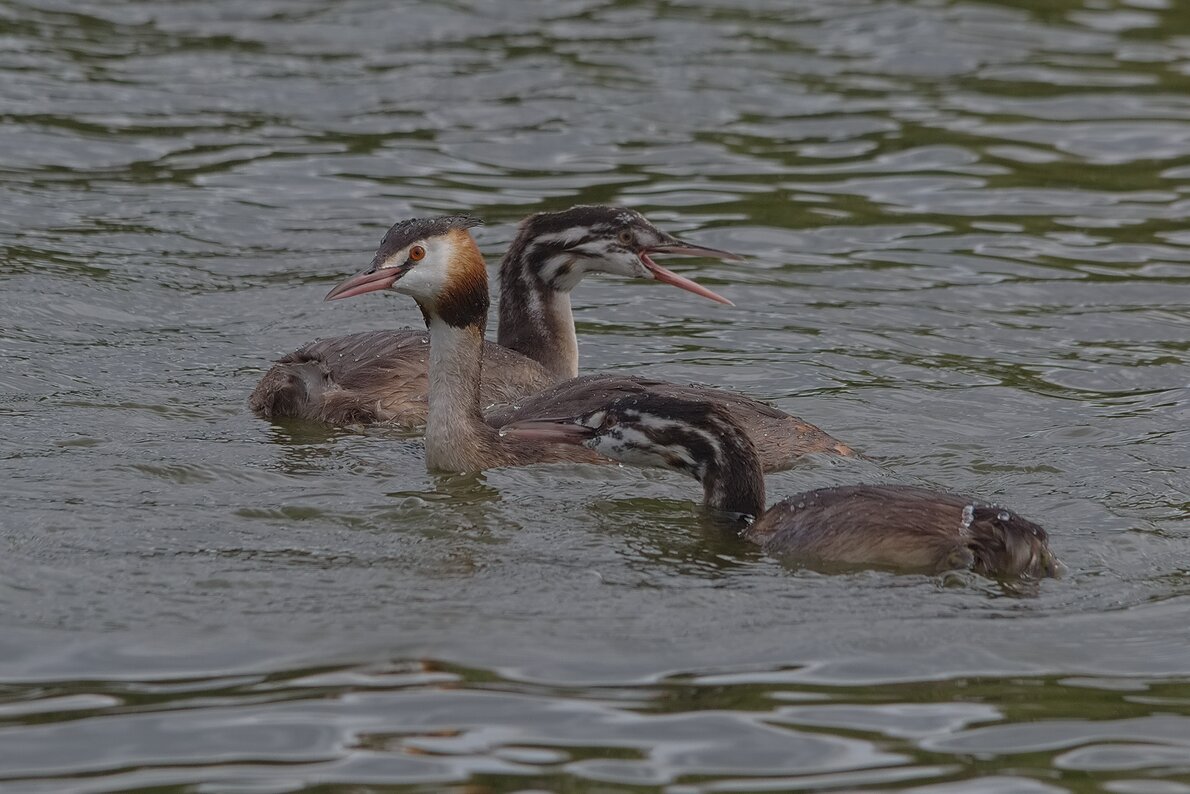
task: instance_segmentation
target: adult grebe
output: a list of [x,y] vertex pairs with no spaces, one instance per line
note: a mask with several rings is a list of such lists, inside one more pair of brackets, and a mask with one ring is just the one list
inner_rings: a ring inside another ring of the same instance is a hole
[[429,329],[428,404],[425,441],[428,469],[468,473],[494,467],[556,461],[606,462],[604,458],[582,447],[529,440],[503,438],[485,421],[481,412],[481,382],[485,331],[489,304],[487,273],[482,255],[468,230],[480,221],[463,215],[426,219],[412,219],[398,223],[389,230],[369,270],[342,283],[327,295],[327,301],[388,287],[415,298]]
[[818,489],[797,494],[765,510],[765,486],[760,463],[748,435],[723,406],[700,401],[675,400],[658,394],[621,398],[592,412],[568,418],[516,422],[501,429],[508,440],[571,443],[632,465],[667,468],[687,474],[702,482],[706,506],[740,515],[747,523],[740,535],[768,552],[800,563],[892,568],[934,572],[962,568],[997,577],[1038,577],[1059,575],[1062,566],[1049,548],[1044,529],[1009,510],[966,497],[918,487],[895,485],[858,485]]

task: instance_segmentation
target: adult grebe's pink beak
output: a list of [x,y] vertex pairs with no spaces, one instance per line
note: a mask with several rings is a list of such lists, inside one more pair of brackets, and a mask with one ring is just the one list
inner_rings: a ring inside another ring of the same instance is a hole
[[388,268],[370,269],[355,275],[342,282],[331,290],[324,299],[328,301],[352,297],[370,292],[388,289],[403,275],[404,271],[398,267]]

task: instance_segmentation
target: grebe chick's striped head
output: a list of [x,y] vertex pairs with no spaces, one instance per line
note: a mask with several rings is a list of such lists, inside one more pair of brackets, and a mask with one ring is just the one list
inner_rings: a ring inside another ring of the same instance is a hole
[[390,288],[413,297],[425,309],[435,311],[441,308],[447,321],[459,304],[466,304],[466,315],[474,314],[477,293],[482,292],[482,312],[487,310],[487,277],[483,257],[468,230],[483,223],[474,217],[459,216],[408,219],[394,224],[385,235],[368,269],[340,283],[324,299],[330,301]]
[[605,456],[634,466],[664,468],[684,473],[703,483],[707,505],[755,518],[764,509],[764,482],[760,462],[751,440],[725,408],[710,402],[680,399],[652,393],[620,397],[606,406],[582,415],[549,420],[529,420],[506,425],[501,432],[527,438],[583,445]]
[[555,289],[570,292],[588,272],[599,272],[666,283],[730,306],[732,302],[704,287],[657,264],[652,257],[658,254],[697,256],[725,260],[741,260],[740,256],[727,251],[687,242],[658,228],[637,211],[622,207],[598,205],[579,205],[563,211],[535,214],[523,220],[512,248],[527,260],[535,262],[540,277]]

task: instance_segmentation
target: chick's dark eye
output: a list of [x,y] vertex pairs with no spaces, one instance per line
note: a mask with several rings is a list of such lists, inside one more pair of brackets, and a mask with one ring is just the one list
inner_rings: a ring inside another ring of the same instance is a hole
[[422,260],[426,254],[426,249],[420,245],[415,245],[410,250],[408,256],[409,260],[415,262]]
[[618,417],[614,414],[608,414],[605,418],[603,425],[607,428],[615,427],[619,422]]
[[632,243],[633,239],[633,234],[631,230],[625,229],[618,234],[618,239],[622,244],[627,245]]

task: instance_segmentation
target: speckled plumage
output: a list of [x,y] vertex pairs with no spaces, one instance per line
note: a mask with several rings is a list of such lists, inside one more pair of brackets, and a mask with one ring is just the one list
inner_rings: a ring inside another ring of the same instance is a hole
[[727,410],[752,441],[764,471],[776,471],[789,468],[804,455],[818,453],[851,456],[858,454],[851,448],[813,425],[774,407],[740,393],[699,385],[685,385],[634,375],[594,374],[565,381],[533,394],[519,397],[510,405],[498,406],[488,413],[487,420],[497,426],[519,421],[584,414],[619,398],[652,394],[675,400],[697,400],[718,404]]
[[905,485],[855,485],[819,489],[796,494],[773,505],[744,533],[746,538],[761,546],[766,552],[803,563],[884,567],[931,572],[967,568],[983,575],[1038,578],[1057,575],[1061,566],[1050,550],[1044,529],[1012,511],[965,496]]
[[966,568],[990,576],[1039,578],[1058,575],[1063,568],[1049,548],[1044,529],[1010,510],[967,497],[919,487],[899,485],[859,485],[825,488],[796,494],[765,510],[765,491],[761,463],[749,434],[726,406],[654,393],[625,396],[554,422],[526,420],[525,426],[509,425],[509,431],[533,438],[564,438],[631,465],[665,467],[692,476],[703,485],[705,505],[740,517],[745,523],[741,536],[772,554],[806,566],[878,567],[931,572]]
[[[250,396],[250,408],[258,415],[271,418],[294,417],[324,422],[337,426],[384,423],[411,428],[425,426],[428,409],[428,385],[429,333],[421,329],[368,331],[317,341],[279,359]],[[553,384],[553,379],[535,362],[487,340],[484,344],[485,375],[481,384],[481,405],[503,405]],[[488,372],[504,373],[502,378]]]
[[482,225],[483,221],[472,216],[461,215],[424,218],[414,218],[398,221],[391,226],[382,238],[371,264],[373,269],[381,266],[396,253],[416,242],[432,237],[444,236],[453,229],[466,230]]

